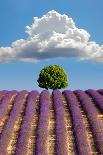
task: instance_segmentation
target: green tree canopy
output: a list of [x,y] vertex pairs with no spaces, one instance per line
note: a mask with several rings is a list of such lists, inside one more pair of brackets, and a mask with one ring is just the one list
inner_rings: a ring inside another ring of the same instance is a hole
[[40,72],[39,77],[37,81],[39,85],[39,87],[49,89],[54,89],[52,90],[64,88],[68,86],[67,75],[63,68],[58,65],[49,65],[51,66],[47,66],[43,68]]

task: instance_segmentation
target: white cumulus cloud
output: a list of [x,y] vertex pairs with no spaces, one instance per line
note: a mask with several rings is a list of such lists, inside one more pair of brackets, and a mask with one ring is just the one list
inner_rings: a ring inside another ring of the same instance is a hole
[[12,43],[10,47],[0,47],[0,62],[20,61],[31,62],[35,62],[39,61],[43,59],[49,59],[59,57],[66,58],[75,57],[79,58],[83,60],[91,60],[99,62],[103,62],[103,45],[99,45],[94,41],[90,41],[90,35],[86,30],[79,28],[77,28],[72,18],[71,18],[64,14],[61,14],[53,10],[49,11],[45,16],[44,14],[41,18],[35,17],[34,16],[33,22],[31,26],[26,26],[26,33],[28,34],[28,38],[27,39],[23,39],[17,40],[16,41]]

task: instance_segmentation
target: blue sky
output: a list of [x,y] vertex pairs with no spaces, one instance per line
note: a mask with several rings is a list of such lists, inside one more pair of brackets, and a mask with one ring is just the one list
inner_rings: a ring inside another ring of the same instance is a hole
[[[89,32],[90,36],[90,41],[94,41],[101,46],[103,43],[103,1],[91,0],[85,0],[87,1],[80,0],[76,1],[72,0],[51,0],[53,1],[46,0],[44,1],[40,0],[36,1],[30,0],[1,0],[0,3],[0,47],[10,47],[13,42],[20,39],[26,39],[28,35],[25,32],[25,28],[28,24],[30,27],[33,21],[33,17],[37,17],[41,18],[41,17],[49,12],[49,11],[54,10],[61,14],[65,14],[71,18],[72,18],[75,23],[76,27],[81,28]],[[11,89],[24,90],[22,89],[31,90],[35,89],[39,90],[43,90],[38,87],[36,80],[37,81],[40,70],[46,65],[54,64],[58,64],[62,66],[68,74],[69,87],[66,89],[90,89],[88,88],[96,89],[103,88],[103,62],[97,62],[90,60],[83,60],[81,61],[77,58],[55,58],[48,60],[44,60],[40,59],[40,61],[36,63],[22,62],[18,61],[13,63],[12,61],[8,63],[4,61],[0,62],[0,69],[1,73],[0,78],[0,90],[4,89],[13,90]]]

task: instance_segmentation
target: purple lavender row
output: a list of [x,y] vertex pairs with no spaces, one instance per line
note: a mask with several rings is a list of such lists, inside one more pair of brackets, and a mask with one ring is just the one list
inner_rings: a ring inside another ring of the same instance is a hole
[[2,90],[1,92],[0,90],[0,95],[6,96],[5,95],[12,92],[13,93],[17,93],[17,90],[12,90],[10,91],[6,90]]
[[37,135],[36,146],[36,150],[34,154],[36,153],[36,155],[48,155],[48,146],[47,142],[48,144],[49,129],[48,130],[49,124],[50,111],[49,98],[49,92],[46,90],[45,90],[41,92],[40,97],[40,109],[39,120],[37,130]]
[[96,91],[99,92],[102,96],[103,94],[103,89],[100,89]]
[[89,89],[85,92],[91,96],[95,103],[98,107],[99,109],[100,107],[100,109],[103,113],[103,96],[99,94],[96,90]]
[[68,155],[68,151],[67,146],[68,148],[67,143],[67,132],[65,118],[65,113],[62,99],[62,95],[60,91],[56,90],[55,89],[52,93],[53,102],[55,115],[55,124],[56,140],[56,154],[59,155]]
[[16,147],[15,155],[22,155],[26,154],[24,155],[28,154],[29,148],[29,143],[30,137],[32,134],[32,126],[34,119],[34,117],[36,109],[36,102],[37,96],[40,94],[36,91],[33,91],[29,93],[27,100],[27,104],[24,117],[23,120],[23,122],[20,129],[17,142]]
[[2,90],[1,92],[0,90],[0,94],[1,96],[6,94],[8,91],[4,90]]
[[[11,101],[11,99],[13,96],[16,96],[17,93],[13,91],[7,93],[3,98],[0,105],[0,123],[4,117],[8,113],[8,105],[10,105],[11,104],[10,101]],[[12,104],[13,104],[13,103]]]
[[67,90],[66,89],[63,93],[66,98],[67,102],[71,117],[72,121],[73,132],[76,146],[77,150],[77,154],[80,155],[91,155],[91,152],[90,147],[87,140],[86,127],[83,121],[83,118],[79,107],[77,98],[76,97],[72,91]]
[[9,91],[3,90],[1,91],[0,92],[0,105],[2,101],[5,96],[8,92]]
[[83,107],[83,108],[87,115],[90,125],[93,135],[95,143],[96,143],[96,147],[99,153],[99,154],[103,154],[103,123],[101,123],[98,117],[98,114],[95,106],[92,104],[90,99],[86,93],[80,90],[76,90],[78,91],[75,91],[75,93],[79,99],[81,104]]
[[12,138],[14,130],[14,126],[16,122],[17,122],[19,117],[21,116],[21,112],[23,107],[24,101],[24,99],[27,93],[27,91],[21,91],[23,92],[19,92],[15,99],[13,108],[7,121],[4,126],[2,131],[0,135],[0,151],[1,155],[5,155],[8,154],[8,150],[7,149],[10,143],[10,141]]

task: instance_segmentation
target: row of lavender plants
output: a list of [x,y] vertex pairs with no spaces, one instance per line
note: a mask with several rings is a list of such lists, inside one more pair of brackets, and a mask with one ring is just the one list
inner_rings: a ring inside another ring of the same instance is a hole
[[41,92],[40,97],[40,109],[39,118],[37,130],[36,137],[37,135],[36,143],[36,147],[35,154],[38,155],[48,155],[48,145],[49,129],[49,124],[50,112],[49,97],[49,91],[45,90]]
[[100,89],[96,91],[99,92],[102,96],[103,94],[103,89]]
[[86,133],[87,131],[86,132],[86,127],[83,121],[83,119],[79,106],[78,101],[76,97],[72,91],[67,90],[66,89],[63,93],[67,101],[68,107],[68,108],[70,112],[72,123],[73,132],[76,146],[77,152],[78,155],[91,155],[90,147],[89,146]]
[[52,94],[53,102],[54,109],[55,115],[55,124],[56,144],[55,151],[57,155],[68,155],[67,140],[67,133],[66,124],[65,117],[65,113],[63,105],[62,96],[61,92],[58,90],[54,90]]
[[94,140],[96,144],[96,147],[99,153],[99,154],[103,154],[103,123],[101,123],[98,117],[98,114],[96,108],[92,102],[91,101],[91,100],[85,92],[81,90],[77,90],[76,92],[75,90],[75,93],[77,96],[83,108],[87,115],[88,120],[90,124],[91,129],[93,134]]
[[0,105],[2,102],[3,98],[5,98],[7,94],[12,94],[10,93],[15,91],[11,91],[3,90],[1,91],[0,92]]
[[[27,99],[27,103],[24,118],[23,116],[23,121],[21,126],[20,129],[17,142],[16,145],[15,155],[22,155],[26,154],[24,155],[28,154],[29,150],[29,145],[30,137],[32,136],[33,128],[32,130],[32,125],[34,121],[34,117],[36,110],[36,102],[37,96],[40,94],[36,91],[31,91],[33,92],[30,92]],[[33,150],[32,151],[33,153]]]
[[12,92],[13,93],[17,93],[19,91],[15,90],[10,91],[8,90],[1,90],[0,93],[1,96],[5,96],[7,94]]
[[[6,115],[8,111],[8,105],[11,104],[10,102],[11,98],[17,94],[16,92],[12,91],[8,92],[7,91],[5,95],[4,95],[0,104],[0,123],[2,120]],[[2,91],[2,93],[3,93],[3,92]],[[13,104],[14,103],[12,103],[12,104]]]
[[1,91],[0,92],[0,96],[2,96],[7,95],[5,94],[9,91],[3,90]]
[[0,151],[1,155],[5,155],[8,154],[8,147],[12,138],[14,131],[14,126],[19,117],[20,117],[24,102],[24,99],[27,93],[27,91],[21,91],[23,92],[19,92],[14,101],[14,105],[11,112],[10,111],[10,115],[7,120],[3,127],[3,129],[0,135]]
[[99,109],[100,107],[100,109],[103,113],[103,96],[96,91],[96,90],[89,89],[85,92],[91,96],[95,103],[98,107]]

